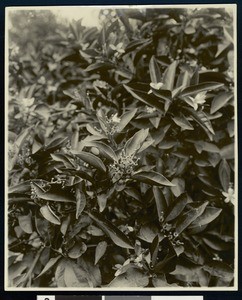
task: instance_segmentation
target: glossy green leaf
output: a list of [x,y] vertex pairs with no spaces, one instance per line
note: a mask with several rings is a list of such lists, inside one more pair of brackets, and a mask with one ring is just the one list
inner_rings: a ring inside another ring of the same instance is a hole
[[43,275],[53,268],[58,261],[58,260],[63,256],[59,255],[56,257],[50,258],[50,259],[45,266],[41,272],[36,278],[37,278]]
[[110,288],[126,288],[131,287],[129,288],[139,287],[139,288],[147,286],[149,282],[149,278],[148,275],[139,270],[134,267],[133,268],[129,268],[125,273],[118,276],[111,281],[108,286]]
[[103,256],[105,254],[107,247],[108,246],[106,241],[103,241],[99,242],[95,250],[95,266]]
[[78,186],[76,189],[76,218],[77,220],[83,211],[86,205],[86,198],[85,194],[81,191],[80,190]]
[[188,195],[184,193],[181,195],[173,201],[169,208],[169,210],[165,219],[165,222],[169,222],[173,220],[179,216],[187,204],[191,202],[191,199],[187,196]]
[[59,218],[53,211],[49,206],[50,205],[45,205],[41,207],[40,210],[41,213],[46,220],[52,223],[57,225],[61,225],[60,219]]
[[86,72],[90,72],[100,70],[100,69],[105,70],[114,69],[115,67],[115,65],[111,63],[105,62],[98,62],[94,63],[88,66],[85,70]]
[[96,147],[102,156],[103,156],[108,159],[112,161],[115,160],[117,160],[117,156],[112,148],[108,145],[103,142],[99,141],[90,141],[85,143],[85,146],[90,147],[88,146]]
[[136,99],[137,99],[142,102],[146,104],[156,108],[157,110],[162,111],[163,111],[164,107],[163,103],[158,100],[154,95],[150,94],[149,95],[147,90],[147,92],[136,90],[130,87],[126,84],[124,86],[127,91]]
[[118,229],[117,227],[107,220],[100,214],[96,213],[92,212],[94,213],[88,213],[88,214],[95,222],[111,239],[116,245],[120,247],[129,249],[133,249],[133,246],[125,234]]
[[152,84],[153,83],[160,83],[161,81],[161,74],[159,66],[154,56],[152,56],[150,60],[149,67],[150,75]]
[[229,187],[230,181],[230,174],[231,172],[230,167],[226,160],[224,158],[219,165],[219,170],[218,170],[220,182],[222,186],[224,191],[227,192]]
[[160,218],[165,216],[164,215],[167,209],[167,203],[164,195],[161,189],[162,188],[156,187],[158,186],[153,186],[153,192],[156,205],[157,212],[159,220]]
[[210,140],[213,140],[213,137],[215,134],[214,130],[210,121],[206,113],[201,110],[200,111],[196,111],[190,108],[186,107],[185,109],[190,112],[192,118],[201,126],[208,136]]
[[151,260],[153,266],[155,265],[157,261],[157,257],[159,249],[159,237],[157,234],[156,236],[153,240],[150,246]]
[[34,191],[39,198],[49,201],[62,202],[74,202],[75,204],[75,200],[74,198],[71,194],[67,193],[60,189],[58,190],[49,189],[51,190],[46,191],[42,188],[35,182],[33,182],[35,181],[31,182],[31,186]]
[[203,83],[199,83],[201,84],[191,86],[184,89],[179,95],[180,97],[189,96],[195,94],[197,94],[204,91],[208,91],[212,90],[217,89],[223,86],[224,84],[216,82],[205,82]]
[[163,77],[163,81],[164,85],[163,88],[172,91],[173,89],[173,88],[175,80],[176,70],[178,63],[178,61],[175,61],[171,63],[166,70]]
[[189,228],[200,227],[209,224],[219,216],[223,209],[209,206],[207,206],[204,211],[197,219],[193,221],[189,227]]
[[76,259],[83,255],[86,251],[87,249],[87,245],[83,242],[77,242],[68,252],[68,256],[73,259]]
[[195,203],[191,209],[180,217],[179,218],[176,224],[176,231],[178,235],[183,231],[195,220],[203,213],[205,209],[208,204],[208,202],[205,202],[205,203],[198,205],[200,204]]
[[101,159],[94,155],[93,154],[82,151],[81,152],[77,151],[72,151],[72,153],[76,155],[80,158],[85,162],[89,164],[99,170],[103,172],[106,172],[106,168],[104,164]]
[[161,174],[157,172],[153,171],[140,171],[142,172],[137,172],[132,175],[132,179],[137,180],[144,183],[157,186],[174,186],[174,184],[173,184]]
[[33,231],[32,218],[32,214],[30,213],[27,215],[19,215],[18,218],[19,225],[23,231],[29,234],[31,234]]
[[173,121],[180,127],[181,127],[182,131],[185,130],[194,130],[194,128],[191,124],[183,114],[182,114],[178,117],[179,116],[172,117]]
[[135,115],[137,111],[136,107],[135,109],[132,110],[124,113],[120,118],[121,119],[118,125],[118,128],[119,132],[123,130],[129,123],[133,118]]
[[218,111],[218,110],[226,105],[232,98],[233,97],[233,93],[229,92],[224,92],[220,94],[216,96],[215,96],[211,104],[210,111],[211,114],[213,114]]
[[149,132],[149,129],[142,129],[137,132],[126,142],[124,147],[126,155],[132,155],[138,151],[141,147],[142,145],[145,141],[148,136]]

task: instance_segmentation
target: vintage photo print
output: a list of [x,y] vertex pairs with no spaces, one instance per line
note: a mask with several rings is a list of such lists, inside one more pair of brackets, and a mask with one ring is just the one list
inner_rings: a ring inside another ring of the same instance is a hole
[[139,291],[192,290],[237,290],[237,220],[237,82],[236,5],[174,5],[144,6],[102,6],[6,7],[5,67],[6,81],[6,144],[5,251],[5,290],[135,290]]

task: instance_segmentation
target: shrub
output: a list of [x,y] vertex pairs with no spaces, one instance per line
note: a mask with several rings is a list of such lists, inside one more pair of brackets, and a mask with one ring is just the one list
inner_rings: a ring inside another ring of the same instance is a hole
[[[99,15],[103,21],[101,29],[84,27],[81,21],[74,22],[68,27],[53,20],[50,33],[37,42],[40,23],[38,15],[31,21],[36,27],[29,27],[25,36],[28,50],[24,52],[23,41],[10,31],[9,86],[9,216],[9,286],[22,287],[158,287],[216,287],[233,286],[234,263],[234,127],[233,35],[232,16],[224,9],[211,8],[195,9],[161,8],[144,10],[132,9],[102,10]],[[12,13],[12,20],[17,17]]]

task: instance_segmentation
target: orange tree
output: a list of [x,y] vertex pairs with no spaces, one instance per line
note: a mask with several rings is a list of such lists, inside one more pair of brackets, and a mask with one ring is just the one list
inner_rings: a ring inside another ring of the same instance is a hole
[[[74,22],[67,28],[48,16],[48,20],[54,20],[49,33],[39,41],[38,34],[40,25],[37,12],[31,11],[30,35],[26,34],[27,42],[18,40],[18,33],[10,31],[9,88],[9,210],[9,285],[19,287],[178,287],[221,287],[233,285],[234,259],[234,133],[233,49],[232,16],[223,9],[206,8],[198,9],[139,9],[104,10],[100,12],[101,29],[84,27],[80,21]],[[29,50],[23,52],[26,42]]]

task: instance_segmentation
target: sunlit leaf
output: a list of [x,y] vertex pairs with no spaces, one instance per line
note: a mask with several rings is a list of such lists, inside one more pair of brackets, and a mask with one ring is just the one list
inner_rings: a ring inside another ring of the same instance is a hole
[[174,184],[172,183],[161,174],[157,172],[153,171],[140,171],[142,172],[137,172],[132,175],[132,179],[152,185],[159,186],[163,186],[161,185],[168,186],[174,186]]
[[44,218],[50,222],[57,225],[61,225],[60,219],[59,218],[53,211],[49,206],[50,205],[45,205],[40,208],[40,211]]
[[102,258],[106,251],[107,247],[108,246],[106,241],[103,241],[99,242],[96,248],[95,253],[95,266],[98,262],[98,261]]

